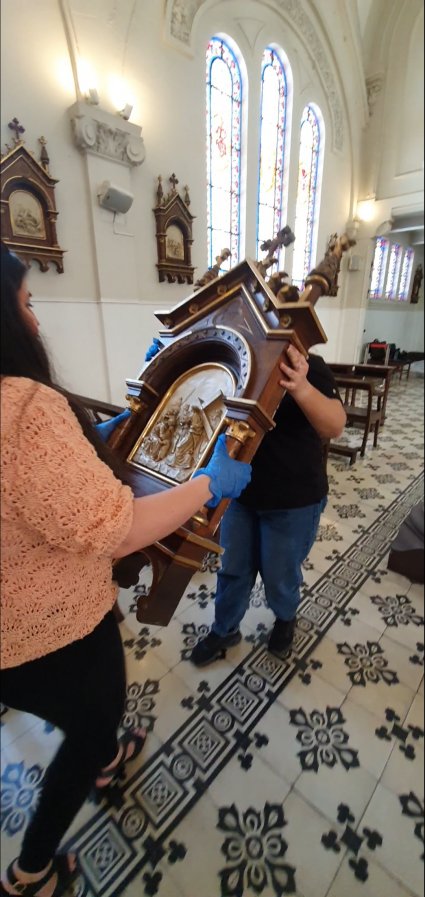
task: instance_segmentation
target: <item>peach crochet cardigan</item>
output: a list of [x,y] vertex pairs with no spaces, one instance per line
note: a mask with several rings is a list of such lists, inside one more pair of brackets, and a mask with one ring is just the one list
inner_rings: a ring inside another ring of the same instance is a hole
[[100,461],[64,397],[52,389],[25,378],[6,377],[1,380],[1,661],[2,668],[16,666],[43,656],[89,634],[112,607],[118,590],[112,580],[112,559],[116,550],[131,528],[133,516],[133,497],[131,489],[116,479],[109,467]]

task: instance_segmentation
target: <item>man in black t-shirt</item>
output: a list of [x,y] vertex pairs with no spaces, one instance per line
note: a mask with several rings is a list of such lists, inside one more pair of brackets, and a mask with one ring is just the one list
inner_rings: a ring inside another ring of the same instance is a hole
[[267,646],[271,652],[280,656],[290,647],[294,634],[302,580],[301,566],[315,541],[321,513],[326,504],[328,484],[323,458],[322,440],[338,437],[344,428],[346,417],[332,373],[321,357],[311,354],[307,360],[291,345],[287,351],[288,364],[280,364],[283,375],[281,382],[286,392],[275,416],[276,427],[266,435],[252,462],[252,480],[238,500],[232,502],[222,521],[220,542],[225,551],[218,578],[215,602],[215,618],[210,634],[196,645],[190,658],[195,665],[201,666],[224,656],[226,648],[237,644],[241,639],[239,625],[249,605],[250,594],[259,572],[263,580],[267,602],[277,617]]

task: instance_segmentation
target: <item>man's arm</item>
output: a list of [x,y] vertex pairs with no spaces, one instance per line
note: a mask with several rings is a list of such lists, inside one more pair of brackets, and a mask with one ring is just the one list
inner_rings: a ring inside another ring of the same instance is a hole
[[322,439],[331,439],[340,436],[346,423],[346,416],[341,400],[327,397],[317,389],[307,380],[308,364],[305,358],[292,344],[287,350],[287,355],[291,366],[281,363],[280,367],[284,376],[280,383],[294,399],[310,423]]

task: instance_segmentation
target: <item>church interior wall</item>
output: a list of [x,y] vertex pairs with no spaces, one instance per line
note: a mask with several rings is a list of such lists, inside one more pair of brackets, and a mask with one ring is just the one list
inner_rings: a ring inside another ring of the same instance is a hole
[[[205,48],[210,35],[224,33],[237,44],[246,66],[247,117],[244,122],[246,187],[241,207],[246,213],[246,228],[242,235],[243,254],[254,256],[255,244],[261,54],[270,41],[284,50],[292,70],[292,124],[290,140],[287,222],[294,225],[300,116],[306,102],[316,102],[323,115],[326,136],[316,260],[322,256],[331,232],[342,232],[356,214],[356,199],[362,199],[361,147],[368,127],[364,113],[366,90],[358,81],[360,46],[349,29],[350,7],[342,24],[335,13],[329,29],[334,48],[327,42],[323,1],[305,5],[324,48],[341,103],[344,138],[342,149],[336,149],[332,108],[319,63],[314,61],[305,38],[287,16],[288,3],[235,0],[200,3],[188,47],[167,39],[164,23],[164,4],[142,0],[117,4],[75,0],[17,0],[2,5],[2,149],[11,136],[6,124],[16,115],[25,127],[26,147],[37,152],[39,135],[46,136],[52,176],[57,177],[58,241],[66,251],[64,275],[51,270],[44,275],[32,264],[31,283],[35,304],[56,368],[64,384],[80,393],[124,404],[125,377],[138,376],[145,350],[158,329],[153,310],[171,307],[191,292],[191,286],[157,283],[154,208],[158,174],[166,180],[175,171],[181,187],[188,183],[195,222],[192,255],[196,278],[208,268],[205,154]],[[389,127],[381,152],[397,159],[400,170],[414,168],[395,185],[390,163],[382,159],[378,168],[387,178],[376,195],[374,222],[360,225],[358,249],[361,270],[351,273],[343,260],[338,297],[322,299],[315,308],[328,337],[328,344],[315,348],[328,360],[356,360],[361,349],[367,306],[367,284],[376,225],[390,217],[395,204],[417,205],[423,180],[423,162],[419,164],[420,146],[400,144],[399,136]],[[77,98],[71,60],[76,48],[93,69],[102,109],[115,113],[110,80],[119,76],[125,84],[121,101],[134,103],[131,121],[141,125],[147,159],[140,165],[131,168],[97,156],[84,156],[73,142],[68,110]],[[96,190],[105,179],[133,193],[134,202],[128,214],[114,216],[97,204]],[[400,43],[395,76],[399,78],[400,103],[408,90],[415,90],[415,68],[406,62]],[[423,313],[423,306],[387,311],[399,321],[406,316],[403,333],[411,332],[406,322]],[[405,30],[400,39],[406,51],[417,54],[421,44]],[[383,116],[393,83],[390,79],[378,98]],[[292,271],[292,248],[285,256],[285,270]],[[410,112],[404,111],[404,123],[411,128]]]

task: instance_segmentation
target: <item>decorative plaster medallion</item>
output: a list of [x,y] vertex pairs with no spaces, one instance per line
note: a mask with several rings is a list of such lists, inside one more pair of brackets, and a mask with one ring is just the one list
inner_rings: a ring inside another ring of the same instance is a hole
[[308,45],[309,50],[312,54],[325,86],[327,97],[331,110],[333,125],[333,144],[335,149],[342,150],[344,141],[343,113],[338,89],[329,62],[329,56],[316,32],[313,24],[301,6],[299,0],[275,0],[279,8],[285,13],[292,25],[297,28]]
[[172,36],[178,40],[186,44],[190,44],[190,38],[193,21],[197,11],[202,5],[205,0],[172,0],[171,7],[170,28]]

